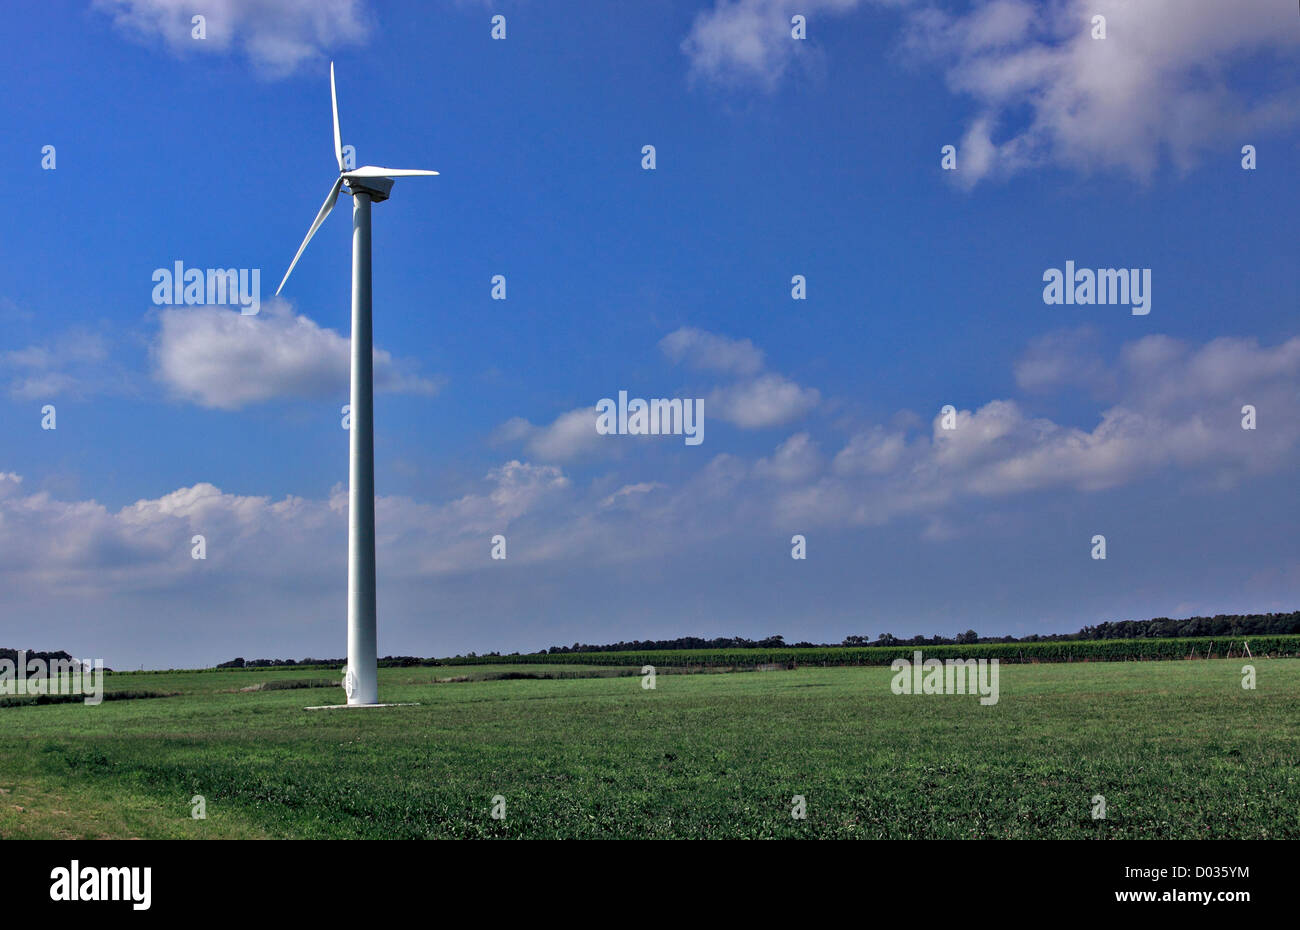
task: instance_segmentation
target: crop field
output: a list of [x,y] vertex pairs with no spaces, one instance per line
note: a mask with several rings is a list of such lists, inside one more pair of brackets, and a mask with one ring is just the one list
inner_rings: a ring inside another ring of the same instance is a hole
[[743,666],[760,663],[825,666],[854,665],[888,665],[897,658],[911,659],[915,650],[922,650],[926,657],[949,658],[998,659],[1001,663],[1093,661],[1140,661],[1216,657],[1300,656],[1300,635],[1254,635],[1245,637],[1131,638],[947,645],[925,645],[745,648],[579,652],[498,656],[462,656],[437,660],[445,665],[516,664],[654,665]]
[[[76,703],[0,707],[0,837],[30,837],[388,837],[1300,838],[1300,659],[1260,657],[1255,690],[1242,689],[1242,659],[1006,665],[1001,669],[999,701],[986,707],[973,695],[895,695],[889,668],[869,666],[695,674],[660,673],[649,690],[635,667],[523,664],[381,669],[381,699],[418,705],[348,710],[306,710],[343,700],[336,673],[286,668],[110,675],[106,687],[134,695],[92,707]],[[191,817],[195,795],[204,799],[206,820]],[[791,817],[796,794],[804,799],[806,819]],[[1094,820],[1097,795],[1105,798],[1106,817]]]

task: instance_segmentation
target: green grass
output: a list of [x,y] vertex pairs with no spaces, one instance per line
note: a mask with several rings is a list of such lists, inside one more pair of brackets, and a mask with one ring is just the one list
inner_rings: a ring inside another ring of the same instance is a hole
[[[420,706],[307,712],[304,706],[340,702],[339,687],[242,689],[264,682],[321,679],[320,669],[151,674],[148,687],[176,697],[0,708],[0,837],[952,837],[1300,837],[1300,660],[1258,658],[1258,690],[1241,689],[1241,660],[1015,665],[1001,668],[1001,701],[986,708],[974,696],[895,696],[888,668],[854,667],[707,675],[661,675],[653,692],[621,669],[514,665],[380,670],[381,697]],[[561,673],[607,677],[492,681],[500,673]],[[138,690],[144,678],[114,674],[109,689]],[[208,820],[190,819],[190,798],[206,796]],[[1092,820],[1090,798],[1106,796],[1108,820]],[[806,796],[807,820],[791,819],[791,797]],[[506,797],[506,820],[490,818],[491,798]]]

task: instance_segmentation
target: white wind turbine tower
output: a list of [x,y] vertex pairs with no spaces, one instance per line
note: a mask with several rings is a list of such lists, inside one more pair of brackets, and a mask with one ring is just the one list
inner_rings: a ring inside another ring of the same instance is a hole
[[348,578],[348,673],[344,682],[349,706],[377,705],[376,574],[374,501],[372,290],[371,286],[371,204],[388,199],[395,177],[438,175],[436,171],[365,166],[352,170],[345,170],[340,134],[333,62],[330,71],[334,148],[340,173],[276,291],[277,297],[309,242],[331,212],[344,185],[353,198],[351,325],[351,398]]

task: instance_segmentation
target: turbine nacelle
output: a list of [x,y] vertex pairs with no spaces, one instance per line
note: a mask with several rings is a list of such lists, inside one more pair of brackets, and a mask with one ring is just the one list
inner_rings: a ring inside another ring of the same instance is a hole
[[380,202],[388,198],[395,178],[419,176],[438,176],[438,171],[411,169],[393,169],[376,166],[364,166],[357,169],[341,172],[340,176],[345,182],[351,192],[361,191],[368,194],[374,202]]
[[370,197],[371,201],[377,203],[388,199],[394,183],[394,179],[385,177],[361,178],[345,174],[340,176],[344,181],[349,192],[353,194],[364,193]]
[[307,245],[333,209],[345,182],[351,195],[364,194],[376,203],[388,199],[395,179],[399,177],[432,176],[439,175],[437,171],[417,169],[394,169],[369,165],[350,170],[346,169],[343,156],[339,124],[334,67],[331,61],[330,74],[334,148],[339,170],[339,175],[289,267],[276,292],[277,297]]

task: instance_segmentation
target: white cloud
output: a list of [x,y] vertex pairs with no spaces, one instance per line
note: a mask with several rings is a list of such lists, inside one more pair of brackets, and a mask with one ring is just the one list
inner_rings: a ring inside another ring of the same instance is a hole
[[[1122,400],[1102,413],[1097,427],[1087,431],[1027,417],[1013,401],[995,401],[974,412],[960,411],[957,431],[942,430],[936,420],[933,436],[936,464],[965,468],[964,486],[977,493],[1009,493],[1050,486],[1072,486],[1085,490],[1110,487],[1138,479],[1159,469],[1208,467],[1230,474],[1243,475],[1275,468],[1292,457],[1300,440],[1300,423],[1288,414],[1300,383],[1300,336],[1268,349],[1251,340],[1221,337],[1196,350],[1166,336],[1152,335],[1123,347],[1117,365],[1101,369],[1101,375],[1119,385]],[[1241,407],[1248,403],[1271,413],[1268,430],[1241,430]]]
[[[112,16],[115,25],[131,35],[145,39],[161,39],[173,53],[222,53],[238,48],[265,76],[278,77],[292,73],[304,62],[321,57],[328,50],[337,46],[363,43],[370,32],[364,0],[205,0],[198,5],[188,0],[95,0],[94,7]],[[194,15],[205,16],[206,39],[192,38]]]
[[133,390],[134,379],[113,356],[107,339],[101,333],[85,328],[76,328],[58,335],[47,345],[32,345],[22,349],[0,352],[0,371],[11,377],[6,388],[13,398],[25,400],[55,400],[68,397],[79,399],[98,394],[126,393]]
[[[771,91],[788,75],[797,59],[815,57],[817,31],[833,28],[834,19],[866,5],[903,8],[902,48],[912,60],[943,67],[950,90],[973,100],[977,108],[962,134],[953,181],[966,187],[1049,163],[1085,172],[1114,169],[1148,179],[1167,157],[1178,171],[1191,169],[1209,149],[1237,153],[1242,141],[1300,121],[1300,89],[1293,74],[1275,83],[1272,53],[1293,54],[1300,41],[1295,8],[1279,0],[1239,0],[1227,7],[1219,0],[1064,0],[1044,4],[1025,0],[984,0],[959,13],[901,0],[720,0],[696,17],[682,46],[693,77],[724,85],[753,85]],[[809,17],[809,41],[790,39],[790,17],[797,12]],[[1106,16],[1107,38],[1093,40],[1091,20],[1096,13]],[[1234,67],[1255,55],[1249,72]]]
[[[205,407],[230,410],[281,398],[334,398],[347,396],[350,366],[350,340],[304,316],[294,314],[285,300],[264,301],[260,314],[245,315],[225,309],[202,306],[164,309],[160,314],[160,329],[152,350],[156,378],[179,397]],[[374,349],[375,390],[433,395],[439,383],[410,373],[385,350]]]
[[489,472],[488,477],[496,485],[489,497],[492,507],[492,519],[509,521],[519,517],[530,511],[539,500],[549,492],[567,487],[569,482],[558,467],[546,465],[540,466],[513,460]]
[[1098,332],[1090,326],[1080,328],[1054,331],[1034,339],[1014,367],[1015,382],[1021,389],[1032,392],[1046,392],[1068,387],[1084,388],[1094,395],[1106,395],[1114,390],[1114,375],[1106,369],[1098,351]]
[[[612,474],[577,488],[556,465],[511,460],[488,472],[481,488],[447,501],[430,503],[399,497],[377,498],[378,543],[385,577],[413,581],[485,571],[490,536],[510,531],[511,564],[585,565],[632,558],[654,558],[731,534],[746,536],[775,527],[876,526],[910,514],[925,520],[924,538],[943,539],[954,533],[951,508],[964,501],[1001,499],[1047,488],[1092,492],[1159,476],[1166,482],[1209,475],[1219,488],[1245,477],[1295,467],[1300,456],[1300,420],[1292,415],[1300,385],[1300,336],[1271,347],[1240,339],[1218,339],[1200,348],[1152,335],[1125,347],[1111,366],[1121,400],[1102,412],[1093,429],[1073,427],[1029,415],[1016,400],[999,399],[957,414],[957,430],[943,430],[937,416],[928,431],[909,435],[898,427],[874,426],[848,437],[828,470],[813,438],[803,431],[786,438],[772,455],[751,462],[723,453],[679,481],[647,480],[611,484]],[[344,558],[347,494],[339,485],[324,499],[235,495],[203,482],[112,510],[93,500],[61,500],[42,490],[26,491],[18,475],[0,471],[0,576],[6,589],[111,600],[124,593],[175,590],[192,602],[196,585],[288,585],[310,601],[336,586]],[[202,565],[189,558],[194,533],[206,536],[209,557]],[[1241,404],[1257,405],[1260,429],[1240,429]]]
[[[0,472],[0,574],[9,584],[106,596],[144,588],[184,588],[195,583],[199,570],[219,578],[276,579],[314,584],[338,569],[346,552],[347,492],[340,484],[327,499],[230,495],[210,483],[200,483],[111,511],[94,500],[64,501],[43,492],[22,495],[20,475]],[[569,481],[558,468],[511,461],[487,473],[484,490],[435,506],[399,497],[376,497],[377,542],[387,576],[427,576],[449,571],[469,571],[481,566],[488,537],[537,512],[543,513],[569,489]],[[201,562],[190,558],[194,533],[206,537],[207,558]],[[511,558],[527,561],[526,553],[516,553]]]
[[667,485],[657,482],[639,482],[626,485],[604,498],[600,503],[604,509],[618,505],[625,506],[633,506],[633,502],[656,490],[664,489]]
[[715,416],[745,429],[757,429],[780,425],[805,415],[818,404],[821,395],[815,388],[805,388],[779,374],[769,373],[714,390],[707,396],[705,404],[706,415]]
[[802,416],[819,403],[821,394],[815,389],[803,387],[782,375],[774,373],[762,373],[765,355],[747,339],[736,339],[691,327],[682,327],[660,340],[659,347],[671,361],[685,363],[691,368],[741,377],[739,381],[713,389],[705,399],[705,415],[730,422],[744,429],[757,429],[780,425]]
[[820,471],[823,463],[816,442],[812,440],[808,433],[797,433],[785,440],[777,449],[771,458],[763,458],[756,462],[754,468],[756,475],[781,481],[794,481],[805,480]]
[[[1300,389],[1300,336],[1268,348],[1252,340],[1223,338],[1196,349],[1165,336],[1152,335],[1124,346],[1113,364],[1095,363],[1097,375],[1119,399],[1100,413],[1095,427],[1084,429],[1029,415],[1017,400],[995,399],[974,410],[958,410],[956,430],[943,429],[941,415],[935,414],[929,433],[911,437],[879,425],[854,434],[834,457],[830,474],[811,474],[807,482],[793,482],[770,502],[780,519],[810,525],[879,525],[903,514],[920,514],[933,521],[961,500],[1000,498],[1049,488],[1091,492],[1128,485],[1158,474],[1172,480],[1208,478],[1211,486],[1228,488],[1248,477],[1295,466],[1300,449],[1300,421],[1293,414]],[[1250,431],[1241,429],[1242,405],[1251,403],[1269,424]],[[948,538],[950,525],[931,522],[924,538]]]
[[[747,430],[777,426],[804,415],[821,401],[819,391],[799,385],[779,374],[762,373],[764,354],[749,339],[736,339],[690,327],[682,327],[665,336],[658,344],[665,356],[675,363],[683,363],[696,370],[741,377],[739,381],[715,388],[704,397],[704,418],[716,417]],[[513,417],[495,429],[491,439],[498,443],[521,443],[530,456],[544,461],[569,462],[619,454],[622,444],[596,432],[597,410],[594,405],[567,411],[547,425],[537,425],[522,417]]]
[[[568,592],[629,566],[626,578],[655,579],[672,558],[693,560],[697,553],[741,552],[755,540],[789,538],[789,533],[904,523],[904,530],[938,543],[985,518],[1037,507],[1028,492],[1090,493],[1156,478],[1192,495],[1262,474],[1286,474],[1300,463],[1300,418],[1293,416],[1300,385],[1300,336],[1268,347],[1251,340],[1219,339],[1198,348],[1160,335],[1126,345],[1104,366],[1119,398],[1084,429],[1031,414],[1019,400],[997,399],[959,413],[956,431],[906,426],[904,417],[848,435],[828,468],[810,433],[787,436],[771,455],[751,461],[723,452],[675,480],[656,474],[651,481],[606,473],[578,487],[555,465],[508,460],[467,493],[434,503],[393,496],[377,498],[377,536],[385,616],[416,642],[429,625],[431,590],[461,592],[455,606],[442,612],[438,637],[464,635],[464,616],[483,616],[488,600],[527,616],[549,598],[553,616],[572,607]],[[326,498],[247,496],[199,483],[113,510],[93,500],[61,500],[0,470],[0,589],[11,612],[28,618],[21,634],[28,637],[56,601],[65,616],[79,615],[78,640],[119,650],[123,630],[147,629],[158,637],[186,622],[184,642],[201,638],[200,655],[237,654],[243,643],[283,642],[298,651],[302,624],[320,622],[317,642],[338,642],[345,586],[346,490],[337,485]],[[491,561],[489,539],[498,532],[509,536],[509,563]],[[1257,405],[1259,429],[1240,429],[1241,404]],[[100,620],[115,611],[135,617],[100,635]],[[190,559],[193,534],[207,537],[207,560]],[[538,628],[539,642],[554,641],[554,630]],[[704,589],[681,589],[690,598]]]
[[[1300,42],[1293,9],[1273,0],[1242,0],[1228,9],[1215,0],[1073,0],[1052,4],[1031,4],[1015,0],[993,0],[957,16],[929,8],[909,15],[904,45],[922,57],[945,65],[950,89],[973,99],[980,108],[961,144],[955,180],[968,187],[987,177],[1004,177],[1035,165],[1051,163],[1083,171],[1118,169],[1144,179],[1156,172],[1165,152],[1179,171],[1189,169],[1209,148],[1239,149],[1236,141],[1294,122],[1300,117],[1295,84],[1261,92],[1258,77],[1270,69],[1267,60],[1258,62],[1247,81],[1231,67],[1251,55],[1294,49]],[[1092,16],[1105,15],[1107,38],[1092,39]]]
[[690,327],[682,327],[666,336],[659,342],[659,347],[669,359],[676,363],[684,362],[692,368],[738,375],[753,375],[763,368],[763,353],[748,339],[738,340]]
[[[718,0],[712,9],[698,13],[680,50],[690,59],[691,76],[730,85],[755,83],[770,90],[785,76],[796,58],[815,55],[817,28],[826,28],[827,19],[819,14],[842,14],[857,8],[860,0]],[[809,39],[793,40],[791,19],[796,14],[803,14],[808,21]]]
[[1215,398],[1238,399],[1244,404],[1261,391],[1285,397],[1300,369],[1300,336],[1270,348],[1261,348],[1256,339],[1218,338],[1196,351],[1180,341],[1161,335],[1152,335],[1125,346],[1121,353],[1120,366],[1123,376],[1132,382],[1149,405],[1185,411],[1189,408],[1201,408]]
[[538,426],[521,417],[512,418],[496,429],[493,439],[498,442],[522,442],[529,454],[544,461],[567,462],[590,457],[598,453],[613,451],[608,436],[603,436],[596,431],[597,409],[593,406],[573,409],[561,415],[548,425]]
[[836,473],[843,475],[866,474],[882,474],[892,471],[900,462],[906,447],[904,434],[896,432],[889,432],[878,426],[869,431],[856,434],[834,458],[833,468]]

